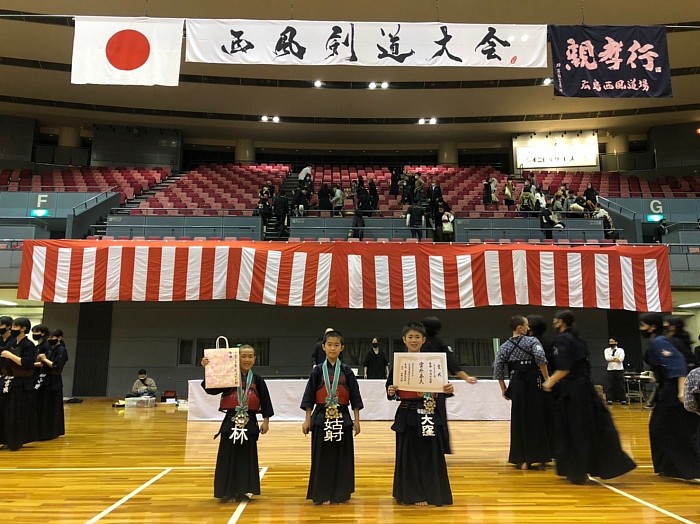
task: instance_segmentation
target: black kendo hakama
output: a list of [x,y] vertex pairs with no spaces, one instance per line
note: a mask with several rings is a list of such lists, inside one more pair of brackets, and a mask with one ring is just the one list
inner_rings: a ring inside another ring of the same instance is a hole
[[[245,426],[245,439],[235,431],[235,408],[239,406],[237,388],[206,388],[203,381],[202,386],[209,395],[223,394],[219,410],[226,413],[218,434],[220,438],[214,478],[214,497],[222,499],[239,498],[247,494],[260,495],[260,483],[257,444],[260,433],[256,415],[260,413],[264,418],[271,418],[274,414],[269,392],[263,378],[254,373],[247,396],[248,420]],[[241,378],[241,387],[245,388],[247,374]]]
[[614,425],[609,411],[595,390],[590,377],[590,368],[588,360],[588,350],[584,342],[567,331],[558,335],[554,343],[558,370],[568,370],[569,374],[560,381],[557,387],[557,398],[555,406],[555,453],[557,474],[576,484],[582,484],[588,481],[588,475],[600,477],[604,479],[613,478],[629,472],[636,467],[635,463],[622,449],[618,433]]
[[51,440],[65,434],[62,371],[68,360],[67,351],[64,344],[61,342],[54,346],[44,343],[38,353],[45,353],[48,360],[52,361],[54,367],[42,366],[37,392],[38,440]]
[[21,367],[9,359],[2,359],[2,376],[0,380],[0,443],[4,445],[11,450],[18,450],[25,444],[37,440],[37,429],[34,366],[36,352],[35,345],[25,336],[19,343],[15,343],[11,348],[6,348],[21,358]]
[[[310,375],[301,404],[301,409],[313,408],[311,419],[311,466],[306,499],[312,500],[317,505],[325,502],[340,503],[348,501],[355,489],[354,460],[353,421],[350,415],[349,407],[362,409],[363,405],[358,384],[355,375],[347,365],[340,363],[341,372],[336,393],[339,404],[340,422],[336,423],[337,429],[327,429],[325,400],[329,396],[323,380],[322,364],[315,367]],[[336,365],[328,364],[329,380],[333,381]]]
[[[652,340],[644,359],[650,366],[658,383],[655,406],[650,419],[649,426],[651,453],[655,473],[665,476],[684,479],[700,479],[700,417],[686,410],[678,398],[678,377],[686,374],[686,362],[684,357],[671,343],[666,337],[660,336]],[[666,355],[661,354],[666,349]]]

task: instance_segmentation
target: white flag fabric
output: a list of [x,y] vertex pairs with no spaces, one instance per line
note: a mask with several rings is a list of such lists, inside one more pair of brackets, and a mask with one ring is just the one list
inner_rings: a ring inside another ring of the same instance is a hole
[[154,85],[177,86],[179,79],[184,19],[150,18],[76,17],[71,79],[72,84],[135,85],[153,86]]
[[234,64],[298,65],[414,66],[491,67],[520,68],[545,67],[547,63],[547,25],[467,24],[434,22],[424,23],[392,22],[361,22],[233,19],[227,20],[201,19],[187,19],[186,61],[191,62]]

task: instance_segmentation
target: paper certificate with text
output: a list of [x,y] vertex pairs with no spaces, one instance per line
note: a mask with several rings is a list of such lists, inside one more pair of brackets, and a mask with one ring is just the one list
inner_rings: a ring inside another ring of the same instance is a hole
[[393,372],[394,384],[401,390],[419,392],[443,392],[447,381],[447,365],[445,353],[394,353],[394,368]]

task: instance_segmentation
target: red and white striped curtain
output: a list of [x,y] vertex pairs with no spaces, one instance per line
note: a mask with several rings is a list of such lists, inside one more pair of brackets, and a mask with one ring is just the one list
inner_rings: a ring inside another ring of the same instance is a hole
[[274,305],[376,309],[459,309],[497,305],[521,305],[623,309],[638,311],[668,311],[672,310],[669,263],[666,246],[606,246],[470,245],[407,243],[286,243],[198,241],[126,241],[40,240],[25,242],[18,293],[18,298],[64,303],[103,301],[185,301],[230,299]]

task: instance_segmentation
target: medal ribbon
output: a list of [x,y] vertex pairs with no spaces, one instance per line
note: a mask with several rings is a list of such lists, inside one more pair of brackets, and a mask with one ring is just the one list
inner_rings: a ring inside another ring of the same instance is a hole
[[340,362],[339,358],[336,362],[334,377],[332,387],[330,384],[328,369],[328,361],[324,360],[322,367],[324,384],[329,395],[326,399],[325,405],[336,407],[338,406],[338,398],[336,394],[341,370],[340,366]]
[[237,392],[238,396],[239,404],[235,409],[236,414],[242,412],[247,414],[248,410],[248,395],[252,381],[253,375],[252,371],[249,370],[247,375],[246,386],[244,393],[241,388],[240,381],[237,387]]

